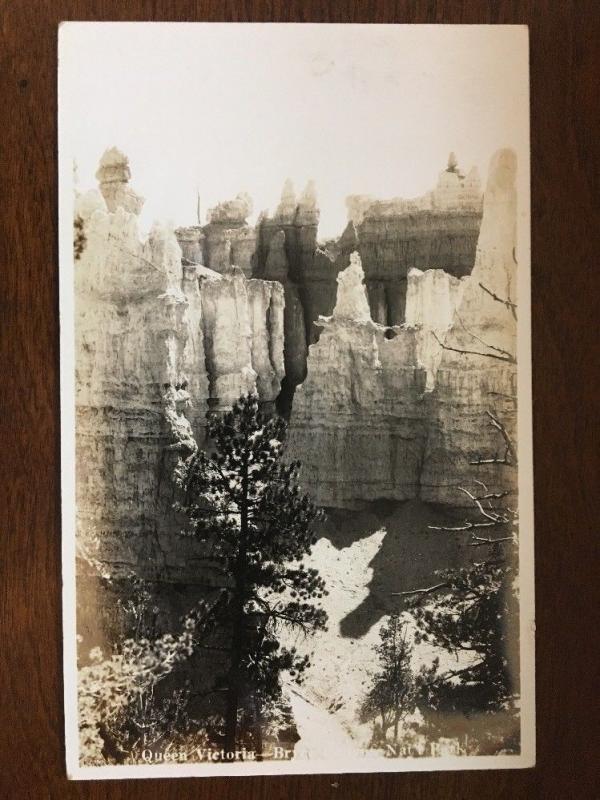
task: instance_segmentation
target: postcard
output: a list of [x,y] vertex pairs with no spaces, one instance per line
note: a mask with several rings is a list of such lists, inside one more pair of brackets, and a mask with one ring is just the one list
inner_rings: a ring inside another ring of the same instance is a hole
[[529,131],[528,31],[525,26],[149,23],[66,22],[59,29],[59,160],[64,673],[67,771],[72,779],[526,768],[535,763],[532,434],[531,425]]

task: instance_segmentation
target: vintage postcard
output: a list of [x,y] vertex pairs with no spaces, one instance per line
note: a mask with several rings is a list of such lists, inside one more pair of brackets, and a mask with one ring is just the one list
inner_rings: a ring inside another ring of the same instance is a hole
[[528,34],[524,26],[66,23],[59,30],[60,264],[65,707],[67,770],[73,779],[500,768],[526,767],[534,764],[534,634],[530,315]]

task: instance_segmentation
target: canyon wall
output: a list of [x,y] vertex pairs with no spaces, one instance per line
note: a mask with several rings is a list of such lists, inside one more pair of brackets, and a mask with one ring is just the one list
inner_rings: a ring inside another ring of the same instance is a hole
[[113,148],[103,158],[98,175],[101,193],[92,191],[77,198],[75,211],[83,241],[74,263],[75,295],[76,436],[77,466],[76,482],[78,525],[88,539],[94,535],[101,538],[104,557],[123,570],[132,565],[147,578],[160,577],[161,581],[198,577],[198,554],[190,541],[177,537],[178,523],[173,514],[173,471],[180,457],[204,442],[207,411],[229,407],[242,392],[257,391],[265,408],[272,409],[283,377],[283,287],[278,283],[247,278],[239,268],[230,269],[223,274],[182,260],[182,251],[172,230],[155,226],[145,241],[140,238],[137,218],[142,202],[130,187],[127,158]]
[[484,202],[484,210],[473,272],[465,281],[452,323],[444,339],[444,347],[435,376],[435,397],[421,481],[423,498],[437,502],[456,503],[457,486],[473,485],[475,479],[484,482],[491,491],[515,489],[516,471],[504,468],[516,464],[517,402],[517,265],[516,258],[517,202],[515,183],[517,166],[515,153],[509,149],[496,152],[490,163]]
[[279,405],[280,411],[289,416],[296,386],[305,379],[309,346],[318,341],[321,331],[318,318],[331,315],[336,301],[337,274],[348,266],[351,252],[357,252],[361,255],[372,319],[383,326],[401,325],[406,319],[407,276],[411,269],[441,269],[458,277],[469,274],[473,266],[481,216],[482,193],[479,178],[475,167],[465,176],[460,173],[451,153],[448,168],[440,173],[436,187],[421,198],[379,201],[367,196],[355,195],[347,198],[349,220],[346,228],[338,239],[318,244],[319,211],[314,181],[310,181],[298,198],[290,179],[285,182],[279,204],[272,216],[262,212],[255,228],[246,221],[252,210],[251,198],[242,193],[233,200],[221,203],[208,212],[208,224],[176,229],[176,233],[185,261],[204,265],[222,274],[236,265],[248,276],[281,282],[285,295],[284,338],[285,375]]
[[363,281],[364,275],[358,254],[352,254],[350,267],[339,273],[337,301],[331,317],[322,317],[318,323],[322,330],[319,341],[311,346],[308,361],[307,379],[296,389],[290,426],[289,447],[291,456],[301,460],[301,483],[321,505],[340,508],[364,505],[365,501],[384,499],[408,499],[418,494],[420,469],[427,429],[426,407],[424,400],[426,373],[417,360],[417,339],[413,329],[396,328],[394,338],[386,338],[387,329],[372,321]]
[[[175,536],[179,524],[172,513],[173,471],[180,455],[204,443],[206,414],[228,408],[241,393],[257,390],[266,411],[291,410],[289,453],[302,461],[302,482],[321,505],[352,509],[375,500],[416,498],[455,505],[465,502],[456,486],[478,479],[493,484],[498,473],[496,461],[507,456],[501,427],[513,442],[516,423],[516,299],[514,154],[503,150],[492,159],[473,274],[459,277],[450,270],[406,268],[406,304],[401,325],[384,325],[374,320],[359,231],[372,218],[371,201],[352,208],[354,219],[329,253],[317,246],[318,209],[312,185],[297,201],[288,183],[274,218],[261,217],[250,255],[249,199],[244,195],[211,211],[209,226],[172,230],[155,225],[145,242],[139,237],[137,215],[143,202],[130,187],[128,159],[114,149],[104,155],[98,173],[100,190],[78,196],[75,209],[84,242],[75,262],[77,465],[77,503],[80,528],[101,535],[110,560],[123,566],[136,564],[166,581],[197,577],[199,555],[190,543]],[[231,243],[230,231],[240,231],[237,252]]]
[[357,253],[351,257],[351,266],[338,275],[337,305],[331,317],[320,317],[321,338],[310,348],[306,381],[296,389],[291,419],[290,442],[291,453],[302,461],[302,481],[321,506],[355,507],[376,499],[404,500],[413,497],[456,506],[470,503],[457,487],[472,486],[477,479],[488,484],[492,492],[498,489],[498,463],[507,453],[502,427],[510,440],[515,441],[516,411],[516,344],[515,263],[516,202],[514,185],[516,166],[513,151],[500,151],[491,161],[473,273],[460,279],[442,270],[409,270],[405,324],[385,327],[372,320],[372,306],[367,304],[368,280]]
[[350,221],[356,228],[357,249],[361,256],[372,318],[376,322],[385,325],[401,325],[405,320],[407,277],[411,269],[427,270],[440,269],[457,277],[468,275],[473,267],[482,211],[482,195],[478,171],[473,167],[465,177],[458,170],[454,156],[450,154],[448,168],[440,173],[436,187],[422,197],[411,200],[396,198],[386,201],[379,201],[367,196],[354,195],[346,199]]

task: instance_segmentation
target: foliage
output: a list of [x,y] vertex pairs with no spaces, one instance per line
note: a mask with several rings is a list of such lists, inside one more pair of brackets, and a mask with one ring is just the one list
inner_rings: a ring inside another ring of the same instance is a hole
[[388,728],[393,725],[394,741],[398,740],[398,727],[401,719],[415,710],[418,693],[418,681],[411,667],[412,645],[407,639],[407,625],[401,621],[400,615],[396,613],[391,615],[388,621],[380,630],[380,642],[376,648],[379,659],[380,669],[375,675],[371,686],[361,708],[361,719],[367,720],[379,715],[380,721],[377,731],[380,741],[374,741],[375,744],[385,743]]
[[[158,712],[151,702],[156,684],[172,671],[175,665],[191,655],[193,648],[193,638],[196,622],[190,616],[186,621],[182,632],[176,637],[168,633],[152,641],[144,638],[137,640],[131,638],[124,640],[110,656],[106,657],[100,647],[94,647],[89,654],[89,664],[80,667],[78,674],[78,700],[80,747],[80,755],[85,764],[101,764],[107,761],[123,761],[135,742],[126,741],[131,738],[127,731],[128,726],[137,727],[140,738],[149,716]],[[135,711],[144,711],[144,720],[138,719],[139,725],[135,725]],[[152,728],[156,729],[159,720],[155,718]]]
[[441,669],[437,659],[422,684],[420,706],[426,717],[430,734],[445,736],[468,736],[478,752],[506,747],[518,730],[518,643],[515,622],[518,618],[518,603],[510,542],[492,545],[489,556],[465,568],[438,571],[435,576],[439,584],[434,595],[422,594],[408,602],[417,629],[415,643],[426,642],[461,660],[459,666],[453,669]]
[[225,690],[223,742],[228,752],[248,736],[259,753],[265,716],[281,698],[283,672],[299,683],[309,663],[308,657],[299,657],[294,649],[281,646],[276,635],[283,625],[308,633],[325,628],[326,615],[316,602],[326,594],[324,583],[315,569],[306,568],[302,560],[315,542],[315,527],[322,515],[297,485],[299,462],[285,464],[282,459],[286,430],[285,421],[279,418],[265,419],[260,412],[256,395],[241,396],[230,412],[209,422],[208,435],[214,446],[213,453],[195,452],[179,467],[178,482],[183,496],[178,507],[189,519],[188,533],[210,544],[210,557],[220,575],[222,594],[213,609],[214,634],[226,656],[223,675],[215,682]]
[[74,240],[73,244],[74,250],[74,261],[79,261],[86,247],[87,239],[84,230],[84,222],[81,216],[77,215],[74,220]]
[[[79,534],[77,543],[79,556],[92,571],[87,579],[98,580],[109,606],[116,612],[116,639],[107,655],[99,646],[80,653],[78,675],[78,706],[80,757],[86,766],[139,761],[139,752],[148,747],[157,747],[167,735],[171,746],[182,736],[205,743],[205,738],[187,714],[187,689],[177,689],[166,699],[155,693],[161,681],[190,656],[203,632],[204,605],[194,610],[185,618],[179,635],[157,632],[154,599],[149,583],[129,570],[117,578],[108,564],[101,559],[102,541],[94,530]],[[78,635],[80,645],[84,640]]]

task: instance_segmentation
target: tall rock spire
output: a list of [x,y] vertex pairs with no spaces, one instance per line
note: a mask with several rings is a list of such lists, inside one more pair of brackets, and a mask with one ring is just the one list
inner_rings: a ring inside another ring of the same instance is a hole
[[297,204],[293,183],[291,179],[287,177],[282,190],[281,198],[276,210],[274,219],[278,222],[284,224],[290,224],[293,222]]
[[129,185],[131,174],[128,157],[115,147],[106,150],[102,156],[96,174],[103,197],[110,212],[114,212],[120,207],[131,214],[139,215],[144,203],[144,198],[137,194]]
[[319,220],[320,212],[318,207],[316,191],[316,185],[314,180],[309,180],[299,199],[297,208],[296,219],[296,224],[317,224]]
[[350,265],[338,274],[337,279],[338,286],[336,303],[333,313],[333,318],[348,320],[355,322],[367,322],[371,321],[370,311],[364,283],[364,275],[360,257],[357,252],[353,252],[350,257]]

